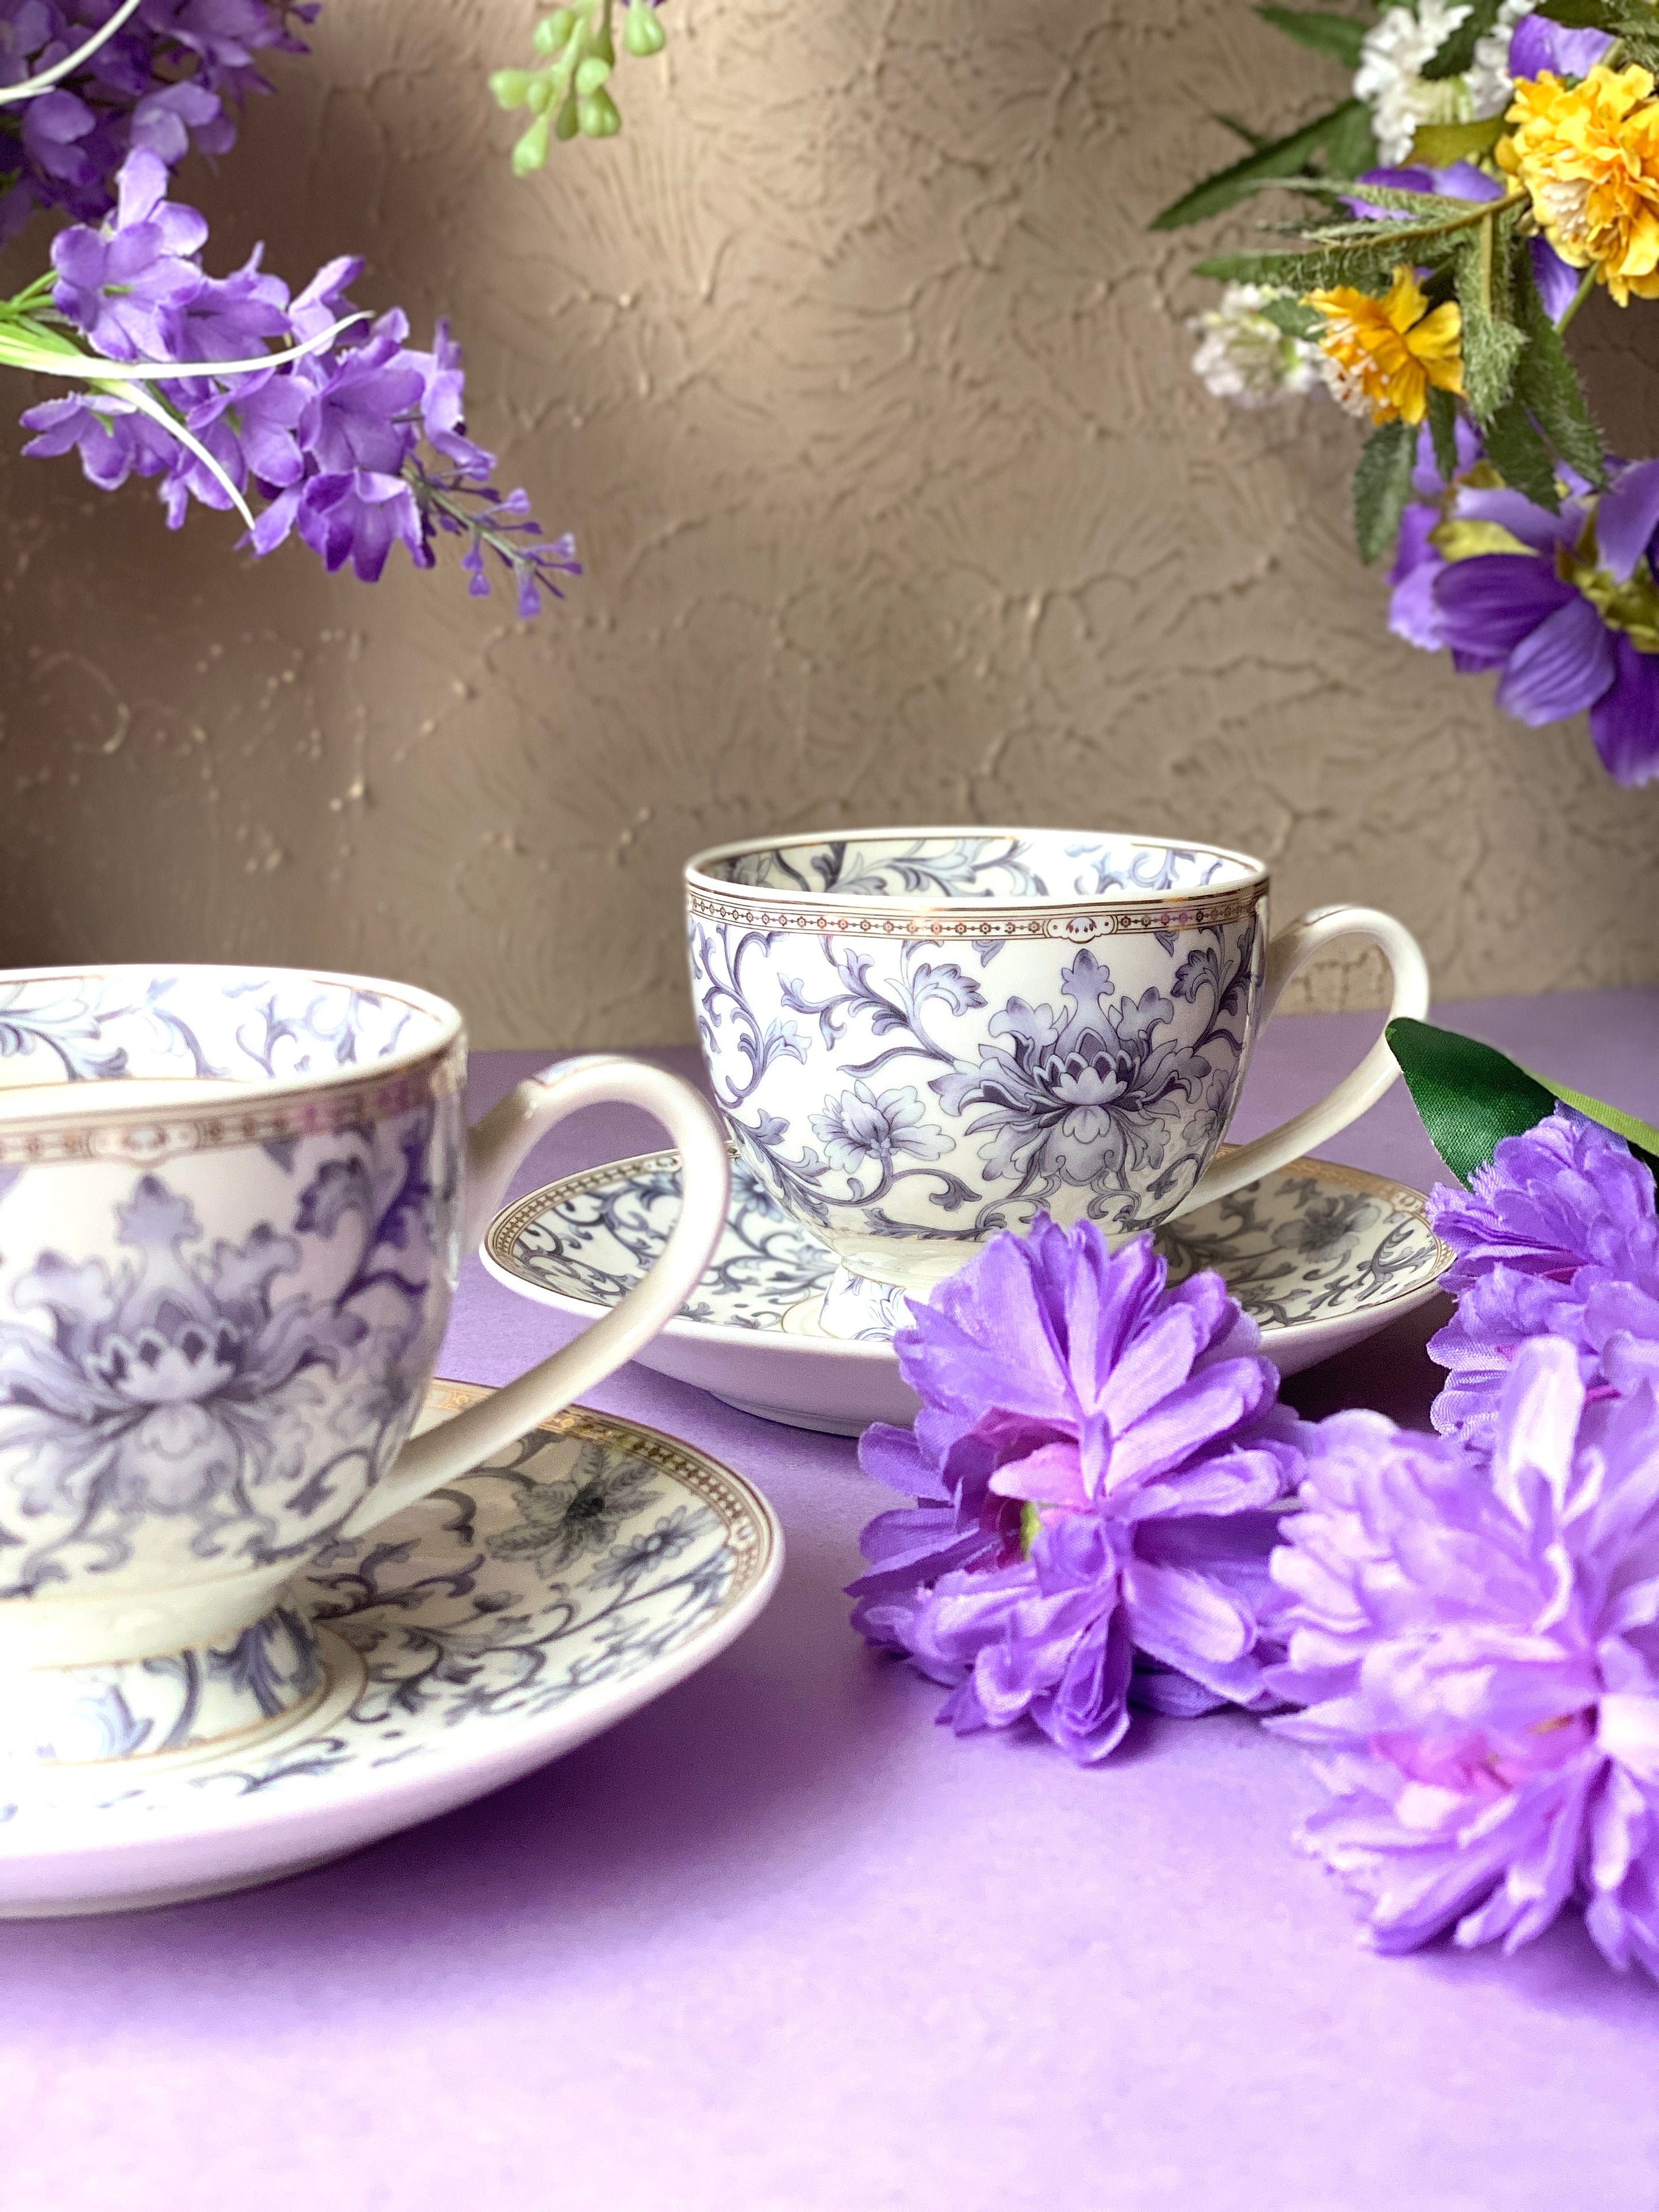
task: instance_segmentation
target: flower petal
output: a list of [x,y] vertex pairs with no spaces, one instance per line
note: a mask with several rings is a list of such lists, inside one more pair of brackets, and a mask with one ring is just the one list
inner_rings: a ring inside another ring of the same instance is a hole
[[1516,647],[1495,694],[1498,707],[1534,727],[1565,718],[1591,706],[1614,682],[1615,661],[1607,627],[1591,602],[1575,592],[1567,604],[1559,608]]
[[1629,580],[1644,558],[1659,526],[1659,459],[1636,464],[1624,470],[1599,501],[1595,513],[1595,536],[1601,565],[1620,581]]
[[1611,641],[1615,672],[1613,683],[1590,707],[1590,732],[1605,768],[1616,782],[1628,787],[1644,784],[1659,774],[1659,656],[1639,652],[1626,635],[1616,634]]

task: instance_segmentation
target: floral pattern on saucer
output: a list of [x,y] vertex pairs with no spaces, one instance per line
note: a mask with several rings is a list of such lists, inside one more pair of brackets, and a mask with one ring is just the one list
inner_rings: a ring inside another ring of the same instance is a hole
[[[0,1780],[0,1862],[39,1825],[58,1825],[67,1814],[178,1815],[181,1801],[294,1796],[331,1778],[430,1759],[486,1731],[523,1731],[556,1721],[695,1647],[775,1573],[781,1541],[765,1502],[727,1468],[661,1433],[575,1407],[360,1540],[334,1542],[295,1588],[302,1607],[361,1657],[368,1679],[343,1715],[254,1759],[226,1757],[153,1778],[29,1777],[27,1793],[10,1802]],[[434,1383],[426,1413],[453,1412],[489,1393],[468,1385]]]
[[[1158,1231],[1174,1281],[1205,1267],[1218,1268],[1246,1310],[1267,1330],[1370,1309],[1422,1290],[1434,1281],[1449,1257],[1427,1224],[1422,1194],[1382,1177],[1327,1163],[1301,1160]],[[678,1156],[669,1152],[621,1162],[565,1179],[519,1202],[496,1218],[485,1242],[489,1258],[504,1273],[557,1296],[603,1305],[616,1303],[659,1253],[679,1211]],[[787,1330],[791,1312],[822,1297],[836,1273],[836,1256],[794,1225],[740,1159],[734,1163],[732,1200],[726,1233],[696,1296],[671,1329],[687,1322],[751,1331]]]

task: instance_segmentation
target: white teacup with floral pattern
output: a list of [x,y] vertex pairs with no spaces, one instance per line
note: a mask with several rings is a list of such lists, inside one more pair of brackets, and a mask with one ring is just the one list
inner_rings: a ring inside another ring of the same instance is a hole
[[[202,1755],[316,1719],[342,1686],[287,1585],[336,1538],[359,1535],[556,1412],[646,1343],[695,1286],[724,1224],[729,1175],[720,1124],[690,1087],[659,1069],[602,1056],[565,1062],[523,1084],[470,1132],[461,1115],[465,1049],[460,1017],[441,1000],[402,984],[282,969],[159,966],[0,973],[0,1759],[66,1765]],[[507,1388],[405,1445],[433,1372],[462,1252],[474,1245],[528,1146],[577,1106],[612,1100],[640,1105],[665,1125],[689,1160],[684,1218],[649,1279],[600,1323]]]
[[1372,1104],[1398,1073],[1382,1042],[1321,1103],[1218,1159],[1257,1033],[1296,969],[1334,939],[1358,937],[1380,945],[1394,972],[1394,1016],[1425,1014],[1429,984],[1421,950],[1401,922],[1375,909],[1336,905],[1305,915],[1268,938],[1268,872],[1259,860],[1215,846],[1103,831],[926,828],[803,834],[726,845],[697,855],[686,867],[690,970],[699,1034],[715,1097],[732,1137],[777,1202],[841,1261],[819,1325],[851,1338],[880,1327],[894,1289],[925,1292],[1000,1229],[1026,1230],[1039,1209],[1067,1224],[1087,1215],[1120,1239],[1224,1195],[1326,1140]]

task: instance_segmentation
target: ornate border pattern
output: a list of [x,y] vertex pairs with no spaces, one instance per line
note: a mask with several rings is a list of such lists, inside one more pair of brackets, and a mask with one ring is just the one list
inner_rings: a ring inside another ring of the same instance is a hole
[[[525,1229],[556,1206],[589,1191],[613,1188],[619,1180],[680,1169],[678,1152],[668,1150],[616,1161],[560,1178],[520,1200],[497,1215],[485,1233],[483,1247],[504,1273],[540,1288],[536,1278],[516,1261],[515,1245]],[[1273,1180],[1293,1176],[1298,1170],[1316,1174],[1319,1183],[1361,1193],[1428,1227],[1427,1198],[1420,1190],[1379,1174],[1308,1155],[1272,1172]],[[1422,1295],[1421,1279],[1366,1304],[1368,1313]],[[1429,1231],[1437,1257],[1436,1280],[1455,1257],[1444,1241]],[[607,1310],[601,1301],[567,1291],[559,1294],[572,1304],[589,1304],[596,1313]],[[1218,1160],[1237,1148],[1224,1143],[1218,1150]],[[816,1336],[816,1328],[784,1333]],[[1168,1224],[1172,1236],[1179,1236],[1180,1220]],[[806,1304],[821,1306],[822,1296]],[[1225,1207],[1229,1200],[1213,1202]]]
[[693,919],[771,932],[822,935],[830,932],[884,940],[906,939],[951,943],[1022,939],[1086,943],[1111,935],[1182,931],[1237,922],[1250,917],[1269,887],[1261,881],[1207,895],[1182,893],[1135,902],[1076,904],[1059,902],[1042,907],[934,908],[838,902],[828,897],[811,905],[773,903],[774,893],[735,886],[719,896],[688,880],[686,908]]
[[123,1118],[98,1099],[119,1084],[56,1085],[96,1117],[73,1121],[64,1112],[44,1109],[28,1120],[0,1119],[0,1166],[26,1166],[107,1159],[145,1168],[185,1153],[340,1132],[367,1121],[385,1119],[459,1091],[465,1085],[467,1054],[464,1036],[430,1059],[390,1077],[368,1073],[343,1082],[325,1077],[305,1090],[248,1086],[258,1101],[245,1109],[221,1107],[205,1111],[185,1102]]

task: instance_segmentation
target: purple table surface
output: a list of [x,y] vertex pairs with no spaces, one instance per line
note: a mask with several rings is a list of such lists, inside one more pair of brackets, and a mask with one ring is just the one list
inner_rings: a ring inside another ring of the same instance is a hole
[[[1124,1755],[1085,1773],[1028,1735],[958,1741],[931,1724],[940,1692],[865,1651],[846,1626],[857,1529],[887,1498],[859,1473],[851,1444],[763,1423],[631,1366],[592,1400],[689,1438],[759,1482],[781,1513],[790,1551],[783,1586],[762,1620],[714,1666],[607,1736],[489,1799],[334,1865],[267,1889],[143,1916],[4,1927],[0,2126],[7,2205],[64,2212],[287,2212],[316,2200],[358,2212],[506,2203],[580,2212],[966,2212],[1040,2206],[1058,2212],[1627,2212],[1659,2203],[1659,1989],[1608,1972],[1571,1919],[1515,1960],[1441,1950],[1389,1962],[1358,1948],[1341,1894],[1288,1840],[1319,1789],[1297,1755],[1240,1716],[1139,1723]],[[1651,1116],[1659,1103],[1659,991],[1464,1003],[1446,1018],[1563,1079]],[[1290,1018],[1267,1030],[1237,1127],[1252,1134],[1352,1064],[1375,1018]],[[562,1320],[493,1285],[471,1262],[439,1371],[500,1383],[566,1331]],[[1291,1386],[1304,1412],[1372,1402],[1421,1424],[1434,1381],[1420,1346],[1434,1314],[1417,1317]],[[1436,1164],[1399,1090],[1327,1152],[1424,1185]],[[661,1141],[640,1115],[610,1109],[574,1118],[534,1158],[520,1187]],[[481,1054],[474,1103],[484,1105],[545,1054]]]

